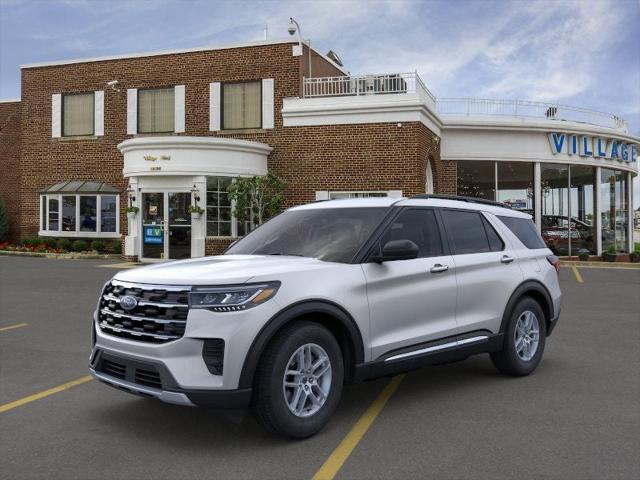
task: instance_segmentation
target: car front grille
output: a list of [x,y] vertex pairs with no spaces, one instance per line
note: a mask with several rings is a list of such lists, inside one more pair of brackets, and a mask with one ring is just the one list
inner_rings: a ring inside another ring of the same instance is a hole
[[163,385],[160,374],[156,367],[153,365],[121,358],[106,354],[102,354],[96,359],[94,367],[97,372],[103,373],[109,376],[113,377],[140,385],[160,390],[163,388]]
[[[98,321],[101,331],[107,334],[147,343],[164,343],[178,339],[184,335],[189,307],[188,302],[190,287],[172,286],[164,286],[128,283],[113,280],[105,286],[99,303],[98,316]],[[137,301],[137,305],[129,310],[125,310],[121,305],[120,301],[123,296],[133,296]]]

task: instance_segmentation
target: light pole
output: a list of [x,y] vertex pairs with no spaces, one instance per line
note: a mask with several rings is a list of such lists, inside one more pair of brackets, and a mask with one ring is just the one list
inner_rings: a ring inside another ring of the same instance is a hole
[[[303,40],[301,34],[301,30],[298,22],[292,17],[290,17],[290,24],[288,28],[288,31],[291,36],[295,35],[297,32],[298,40],[298,44],[299,52],[296,56],[301,56],[303,53]],[[307,42],[308,50],[308,76],[312,78],[311,61],[311,49],[310,47],[311,41],[310,38]]]

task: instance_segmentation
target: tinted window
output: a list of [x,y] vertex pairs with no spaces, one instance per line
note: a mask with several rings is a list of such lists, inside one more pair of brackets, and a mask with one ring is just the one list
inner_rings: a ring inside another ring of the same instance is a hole
[[418,257],[426,257],[439,256],[443,255],[442,245],[438,227],[433,210],[423,209],[410,209],[402,212],[394,221],[388,229],[383,235],[380,241],[381,248],[388,242],[394,240],[410,240],[420,247]]
[[352,259],[384,217],[389,212],[389,208],[318,208],[287,211],[264,224],[252,232],[230,248],[225,254],[293,255],[316,258],[325,261],[347,263]]
[[455,254],[466,254],[486,252],[490,251],[489,243],[481,215],[476,212],[468,211],[442,210],[442,215],[449,233],[452,239]]
[[537,231],[535,225],[531,219],[503,216],[498,217],[528,249],[534,249],[547,248]]
[[488,238],[491,251],[500,251],[504,249],[504,243],[490,223],[486,219],[483,215],[482,219]]

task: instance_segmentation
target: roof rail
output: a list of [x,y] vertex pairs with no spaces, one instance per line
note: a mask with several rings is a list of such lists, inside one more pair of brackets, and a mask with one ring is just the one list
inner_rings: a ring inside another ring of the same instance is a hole
[[449,200],[462,201],[470,203],[474,203],[483,204],[506,208],[511,209],[511,206],[502,202],[495,201],[481,198],[463,196],[440,194],[421,194],[410,197],[410,199],[434,199]]

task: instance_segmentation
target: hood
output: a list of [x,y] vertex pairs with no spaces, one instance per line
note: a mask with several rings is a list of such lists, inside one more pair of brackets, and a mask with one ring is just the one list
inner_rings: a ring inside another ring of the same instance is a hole
[[310,270],[331,267],[331,263],[323,262],[312,258],[289,256],[236,255],[222,255],[177,261],[156,264],[119,272],[113,279],[129,282],[165,285],[221,285],[247,282],[255,277],[260,277],[258,281],[278,280],[279,274],[297,271]]

